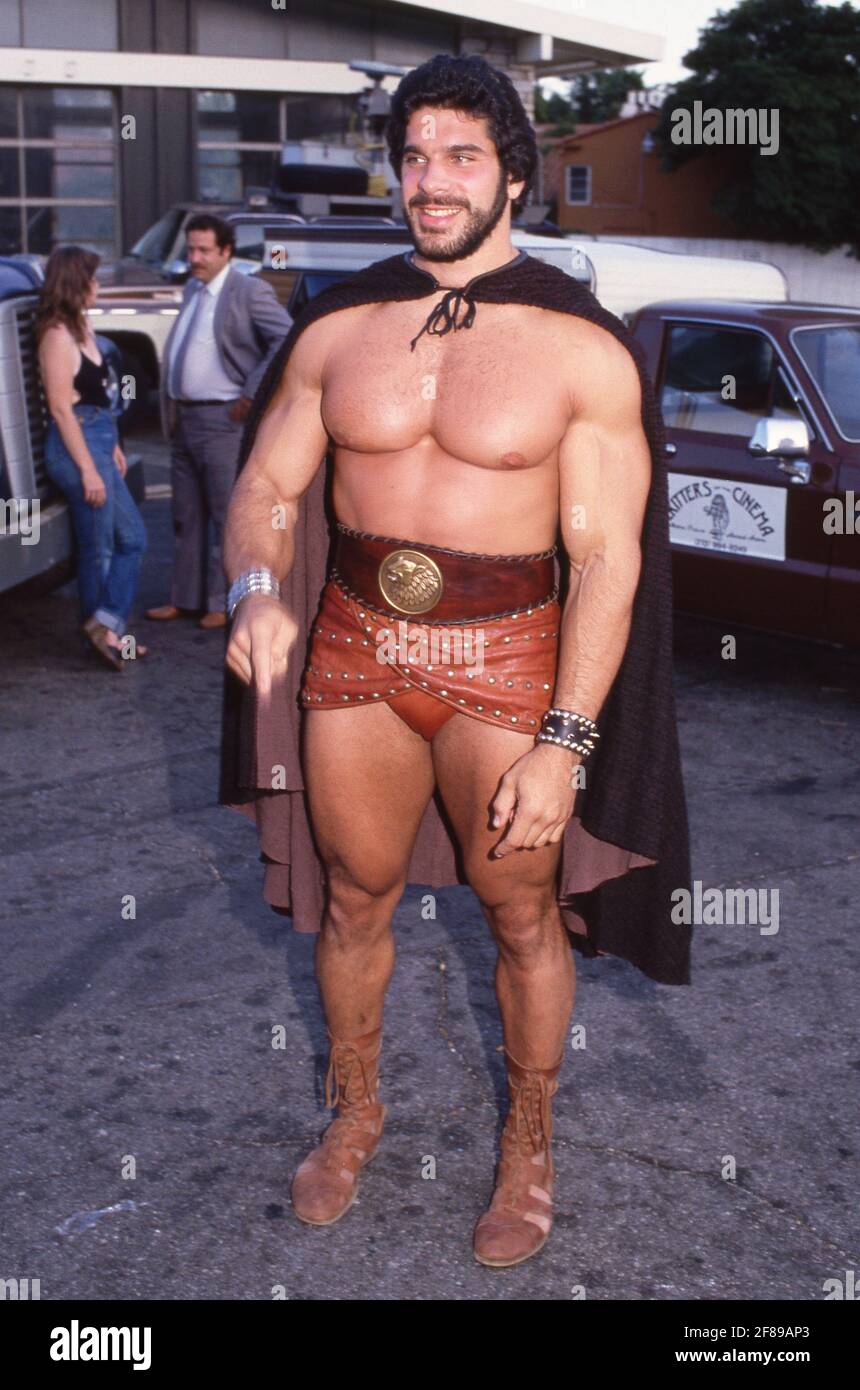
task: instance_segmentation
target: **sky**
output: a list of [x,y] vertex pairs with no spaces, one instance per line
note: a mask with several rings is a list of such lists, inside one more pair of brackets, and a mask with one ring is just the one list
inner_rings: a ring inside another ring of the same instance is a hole
[[699,31],[717,11],[729,11],[735,7],[733,0],[716,3],[712,0],[539,0],[542,5],[568,14],[572,13],[664,36],[666,41],[664,62],[644,64],[644,81],[648,87],[664,82],[676,82],[687,74],[681,61],[684,54],[696,46]]

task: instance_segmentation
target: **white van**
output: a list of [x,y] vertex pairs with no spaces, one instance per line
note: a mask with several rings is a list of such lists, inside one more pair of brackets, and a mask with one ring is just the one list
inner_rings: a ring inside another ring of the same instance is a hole
[[[578,237],[540,235],[523,228],[512,229],[513,247],[558,267],[590,287],[602,305],[627,323],[643,305],[668,298],[686,297],[783,302],[788,299],[787,283],[782,271],[772,264],[732,258],[715,258],[654,250],[616,242]],[[330,219],[330,238],[319,223],[310,224],[306,237],[294,222],[278,228],[270,215],[266,220],[261,259],[247,258],[236,264],[252,274],[263,271],[284,303],[294,312],[297,307],[294,291],[300,271],[312,278],[308,289],[315,293],[332,281],[413,244],[405,226],[392,222],[385,228],[383,219],[368,219],[368,235],[362,240],[358,218],[352,224],[353,234],[348,241],[340,238],[334,222],[348,219]],[[281,270],[268,269],[281,262]]]
[[786,277],[776,265],[737,258],[701,256],[670,252],[601,239],[592,240],[574,236],[567,240],[573,245],[575,262],[586,267],[588,284],[603,306],[626,322],[646,304],[668,299],[722,299],[736,301],[786,302],[789,297]]

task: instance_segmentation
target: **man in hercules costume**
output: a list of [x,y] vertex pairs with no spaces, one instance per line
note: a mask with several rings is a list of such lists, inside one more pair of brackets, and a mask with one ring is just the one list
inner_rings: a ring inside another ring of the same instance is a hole
[[474,1228],[474,1254],[486,1266],[510,1266],[530,1257],[545,1243],[552,1223],[551,1111],[574,998],[573,943],[588,956],[616,954],[666,984],[689,981],[689,929],[673,920],[672,892],[689,886],[689,854],[672,685],[671,578],[662,430],[650,383],[627,331],[572,277],[511,246],[510,215],[524,203],[536,164],[535,137],[511,81],[481,58],[437,56],[401,80],[386,135],[416,250],[392,256],[324,291],[303,310],[262,383],[246,430],[224,541],[232,620],[227,649],[220,800],[256,818],[267,869],[264,893],[301,930],[318,931],[317,972],[331,1047],[326,1099],[338,1114],[294,1176],[291,1201],[302,1221],[323,1226],[340,1219],[356,1197],[359,1171],[379,1146],[386,1111],[378,1090],[383,1008],[395,957],[391,919],[407,882],[472,885],[498,948],[496,979],[511,1100],[492,1201]]

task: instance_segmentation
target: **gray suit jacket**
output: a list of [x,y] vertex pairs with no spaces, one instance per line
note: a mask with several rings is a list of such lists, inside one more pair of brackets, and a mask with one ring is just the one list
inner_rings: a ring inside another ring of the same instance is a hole
[[[225,371],[241,388],[244,395],[253,398],[270,360],[291,328],[293,320],[279,302],[271,286],[257,275],[246,275],[231,266],[216,303],[214,322],[215,339]],[[169,439],[176,426],[176,408],[167,395],[167,364],[179,319],[178,315],[166,342],[161,367],[159,394],[162,429]],[[183,295],[183,309],[191,295],[199,292],[186,282]]]

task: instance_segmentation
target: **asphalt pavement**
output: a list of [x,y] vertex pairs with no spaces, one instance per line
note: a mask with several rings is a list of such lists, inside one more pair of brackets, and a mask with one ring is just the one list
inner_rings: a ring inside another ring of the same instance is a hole
[[[824,1299],[827,1281],[860,1277],[857,982],[860,959],[860,654],[739,630],[737,659],[721,659],[722,627],[682,616],[677,623],[677,693],[695,877],[706,888],[778,889],[778,931],[755,924],[695,925],[692,986],[658,986],[624,961],[577,959],[576,1024],[584,1026],[585,1046],[568,1050],[555,1103],[555,1230],[539,1256],[511,1270],[491,1271],[473,1261],[472,1227],[489,1200],[505,1094],[500,1027],[492,984],[494,952],[474,895],[464,886],[437,892],[435,920],[421,915],[424,886],[410,885],[396,913],[397,964],[386,1007],[382,1084],[389,1111],[385,1136],[349,1213],[330,1229],[306,1228],[291,1214],[290,1176],[331,1117],[322,1107],[327,1041],[313,973],[313,941],[264,904],[254,826],[216,803],[223,633],[202,633],[193,622],[131,624],[153,653],[117,675],[80,650],[72,585],[42,598],[0,600],[0,711],[2,938],[0,1123],[2,1278],[39,1279],[41,1299],[270,1299],[279,1288],[289,1300],[607,1300]],[[152,492],[143,509],[150,537],[137,610],[169,598],[170,510],[166,450],[152,431],[129,443],[144,452]],[[287,1046],[272,1047],[273,1029],[284,1026]]]

